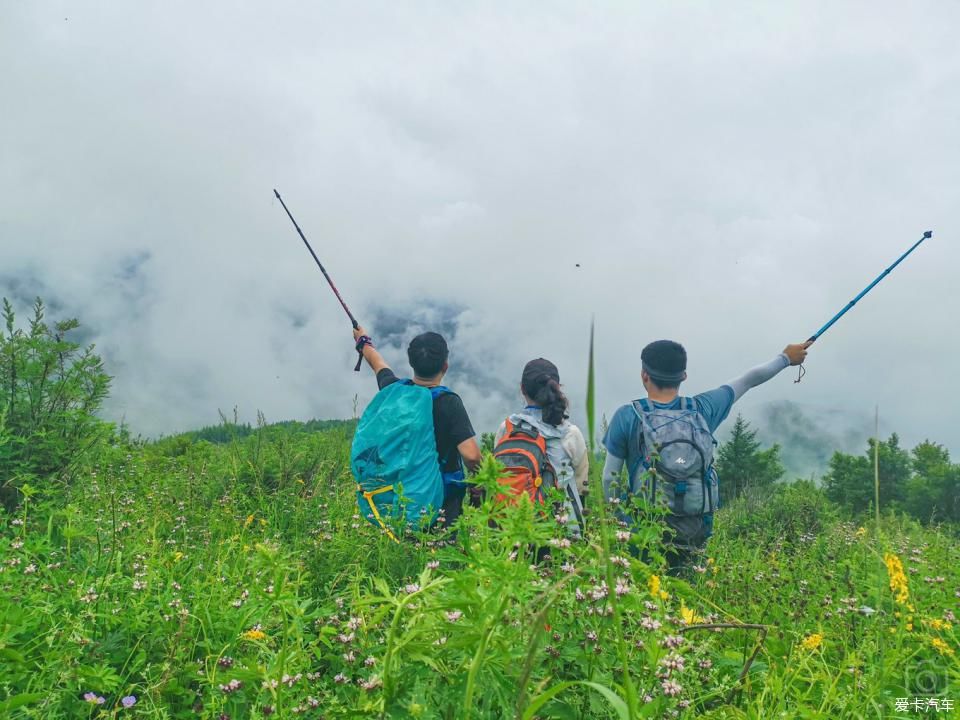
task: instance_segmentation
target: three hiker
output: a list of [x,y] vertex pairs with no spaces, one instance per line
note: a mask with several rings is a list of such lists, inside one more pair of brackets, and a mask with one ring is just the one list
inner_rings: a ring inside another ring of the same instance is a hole
[[[603,498],[626,508],[632,498],[654,502],[664,507],[667,532],[668,562],[676,570],[703,546],[711,534],[713,515],[719,503],[718,480],[713,466],[714,434],[735,403],[750,389],[765,382],[787,367],[803,364],[810,342],[789,345],[776,358],[713,390],[690,397],[681,397],[678,389],[686,377],[686,352],[678,342],[662,340],[651,343],[641,353],[641,377],[647,396],[622,406],[614,414],[603,441],[608,454],[603,472]],[[448,367],[446,341],[436,333],[423,333],[412,340],[407,352],[414,378],[402,381],[389,367],[361,326],[354,331],[357,349],[375,373],[380,391],[365,411],[354,440],[350,464],[358,483],[358,505],[367,518],[388,530],[385,519],[404,515],[407,525],[452,524],[460,515],[467,485],[466,472],[475,470],[482,459],[473,428],[460,397],[441,384]],[[587,481],[588,455],[583,433],[567,419],[568,402],[561,389],[559,372],[552,362],[539,358],[526,364],[519,387],[526,406],[503,421],[496,435],[495,456],[506,467],[500,500],[526,492],[534,502],[545,502],[544,486],[557,488],[565,495],[561,516],[571,536],[580,536],[583,528],[582,494]],[[621,521],[630,524],[629,513],[620,511]],[[627,478],[619,477],[626,465]]]

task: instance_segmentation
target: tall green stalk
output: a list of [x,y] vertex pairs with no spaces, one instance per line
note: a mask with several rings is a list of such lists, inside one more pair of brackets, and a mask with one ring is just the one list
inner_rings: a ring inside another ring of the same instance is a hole
[[[623,633],[622,621],[615,596],[611,600],[618,653],[622,666],[622,678],[629,718],[637,718],[639,702],[637,692],[630,674],[629,656]],[[586,406],[591,456],[594,456],[595,430],[595,384],[594,361],[594,323],[591,319]],[[599,510],[599,527],[606,581],[609,592],[613,593],[615,582],[610,548],[609,531],[607,523],[605,498],[601,497],[595,505]]]
[[587,390],[586,399],[586,408],[588,428],[588,445],[590,449],[591,457],[595,452],[595,395],[594,372],[594,321],[591,317],[589,349]]

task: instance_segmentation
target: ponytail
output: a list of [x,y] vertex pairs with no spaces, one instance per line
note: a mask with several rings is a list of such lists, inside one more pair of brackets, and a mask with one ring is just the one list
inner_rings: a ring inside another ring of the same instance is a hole
[[553,378],[548,378],[535,395],[534,399],[541,409],[543,420],[550,425],[559,426],[567,416],[566,413],[568,402],[559,385]]

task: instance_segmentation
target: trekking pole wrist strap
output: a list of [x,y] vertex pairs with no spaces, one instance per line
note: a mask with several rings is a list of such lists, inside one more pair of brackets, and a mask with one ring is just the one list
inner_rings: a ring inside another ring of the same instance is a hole
[[368,335],[362,335],[357,340],[355,348],[358,354],[357,362],[354,368],[354,372],[359,372],[363,362],[363,351],[366,346],[374,347],[372,340]]
[[371,338],[366,335],[361,335],[357,340],[356,344],[356,348],[357,352],[362,354],[363,350],[365,346],[375,347]]

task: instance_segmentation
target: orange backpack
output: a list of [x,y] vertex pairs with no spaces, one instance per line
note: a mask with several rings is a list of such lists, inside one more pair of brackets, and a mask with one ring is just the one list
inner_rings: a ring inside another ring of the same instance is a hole
[[535,504],[545,504],[544,483],[549,487],[556,487],[557,481],[556,473],[548,457],[545,439],[537,429],[525,423],[516,425],[508,418],[505,422],[505,433],[495,447],[494,456],[505,468],[505,473],[498,479],[501,488],[496,497],[497,502],[515,503],[521,494],[527,494]]

